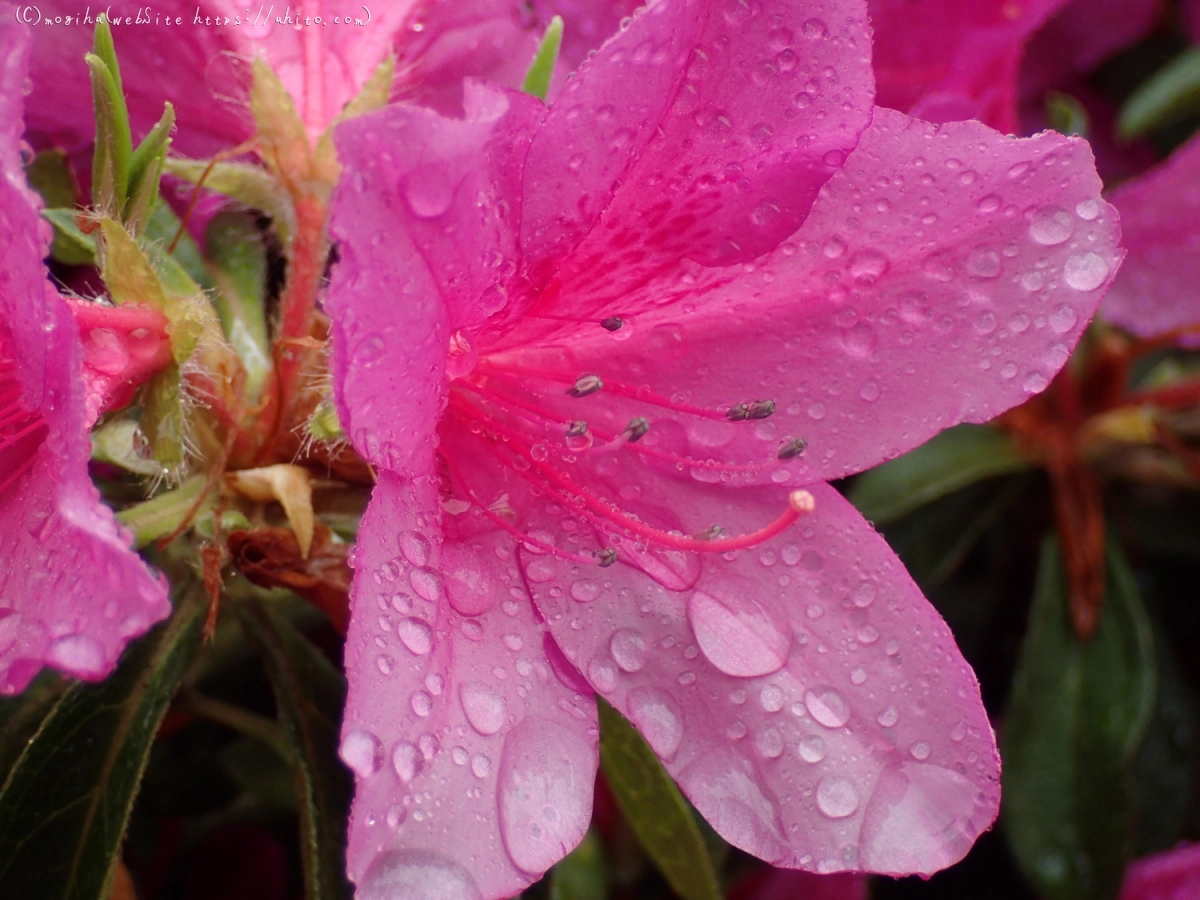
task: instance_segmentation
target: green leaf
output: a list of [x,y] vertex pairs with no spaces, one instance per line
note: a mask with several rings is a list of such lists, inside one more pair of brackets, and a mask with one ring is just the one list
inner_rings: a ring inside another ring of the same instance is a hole
[[552,19],[543,37],[535,56],[528,69],[521,87],[522,91],[545,101],[550,85],[561,44],[563,32],[563,19],[556,15]]
[[293,767],[300,814],[301,850],[307,900],[328,900],[351,897],[352,891],[345,877],[345,831],[352,785],[349,771],[340,763],[337,753],[339,724],[346,693],[345,679],[313,645],[299,634],[283,617],[255,598],[238,604],[239,618],[250,641],[258,648],[273,686],[280,719],[294,752]]
[[929,502],[981,480],[1028,469],[1031,465],[1019,452],[1011,435],[993,427],[965,424],[944,431],[909,453],[883,464],[859,476],[850,489],[849,499],[867,519],[879,524],[894,520]]
[[102,212],[115,215],[123,208],[127,194],[132,150],[132,143],[128,114],[122,90],[121,79],[107,22],[97,21],[93,52],[86,54],[85,59],[90,69],[96,122],[96,139],[93,160],[93,181],[92,185],[93,205]]
[[1185,51],[1143,83],[1128,97],[1120,111],[1117,124],[1118,133],[1124,138],[1132,138],[1151,130],[1164,127],[1200,110],[1200,46]]
[[207,162],[170,158],[165,162],[164,171],[196,184],[203,178],[203,186],[237,201],[249,208],[260,210],[271,218],[281,242],[288,246],[296,230],[296,215],[293,204],[284,187],[274,175],[261,167],[235,162],[215,163],[210,170]]
[[[143,240],[161,255],[165,255],[165,251],[179,233],[179,238],[171,255],[182,268],[198,289],[207,291],[214,287],[199,248],[186,229],[180,233],[180,220],[167,203],[156,203],[149,218]],[[151,255],[152,263],[156,254],[152,251]]]
[[128,196],[121,218],[135,235],[140,234],[148,223],[159,196],[159,184],[166,155],[171,142],[170,133],[175,123],[175,116],[172,104],[166,102],[163,115],[133,153],[130,166]]
[[266,321],[267,256],[260,232],[248,215],[227,210],[215,216],[207,227],[205,237],[213,281],[217,288],[212,301],[219,315],[224,334],[242,362],[246,375],[246,398],[251,403],[256,402],[272,368],[269,338]]
[[74,685],[60,698],[11,771],[0,793],[0,897],[46,900],[101,900],[106,899],[130,812],[156,732],[186,668],[199,647],[207,597],[189,583],[170,619],[131,646],[115,673],[102,683]]
[[[118,512],[116,518],[134,533],[134,547],[141,548],[174,532],[197,508],[197,503],[205,492],[207,481],[206,474],[197,474],[187,479],[176,489],[162,493],[149,500]],[[199,507],[197,515],[215,506],[217,498],[212,492],[214,485],[208,487],[209,496]]]
[[1041,894],[1053,900],[1112,900],[1119,892],[1124,867],[1132,849],[1132,768],[1135,754],[1150,719],[1155,693],[1155,667],[1151,628],[1131,573],[1115,543],[1108,547],[1106,596],[1099,627],[1086,644],[1076,637],[1069,622],[1066,578],[1057,544],[1052,538],[1044,544],[1029,628],[1021,652],[1003,735],[1003,812],[1007,834],[1020,868]]
[[98,261],[96,242],[92,236],[85,233],[78,227],[75,210],[64,208],[48,208],[42,210],[41,215],[54,227],[54,237],[51,249],[51,257],[59,262],[70,265],[96,265]]
[[52,670],[43,670],[22,693],[12,697],[0,698],[0,774],[9,772],[50,711],[70,684]]
[[60,207],[73,210],[79,202],[77,187],[65,150],[54,148],[38,152],[25,167],[25,174],[28,182],[42,198],[44,206],[48,208]]
[[601,842],[594,831],[589,831],[579,845],[569,854],[554,866],[550,873],[549,900],[605,900],[607,893],[607,871]]
[[1080,101],[1072,95],[1057,91],[1050,91],[1045,99],[1047,121],[1050,127],[1062,134],[1087,137],[1090,129],[1090,120],[1086,109]]
[[605,777],[623,813],[642,845],[676,893],[686,900],[720,900],[722,892],[702,834],[685,800],[657,757],[636,728],[602,698],[597,696],[601,735],[600,760]]
[[184,460],[184,437],[187,426],[183,415],[181,371],[177,363],[172,363],[152,376],[146,388],[140,427],[152,450],[153,458],[167,468],[179,466]]

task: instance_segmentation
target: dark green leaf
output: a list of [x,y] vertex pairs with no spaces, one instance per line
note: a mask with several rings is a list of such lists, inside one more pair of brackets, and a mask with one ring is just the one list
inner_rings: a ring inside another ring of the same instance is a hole
[[158,199],[159,184],[166,155],[171,142],[170,133],[175,123],[175,114],[172,104],[166,102],[162,116],[132,154],[128,182],[128,196],[122,216],[124,222],[135,235],[140,234],[148,222]]
[[579,846],[554,866],[549,875],[550,884],[549,891],[550,900],[603,900],[607,895],[607,873],[602,845],[595,832],[589,831]]
[[1184,52],[1140,85],[1124,103],[1118,118],[1118,131],[1121,136],[1129,138],[1172,124],[1193,113],[1200,111],[1200,48],[1193,48]]
[[720,900],[722,892],[702,834],[685,800],[657,757],[638,731],[602,698],[597,697],[601,733],[600,758],[605,777],[622,811],[644,848],[677,894],[687,900]]
[[[175,241],[176,234],[180,234],[172,255],[190,278],[201,288],[208,291],[214,288],[199,249],[186,228],[180,233],[180,220],[167,203],[157,203],[154,207],[144,236],[145,242],[151,245],[151,260],[158,257]],[[153,251],[159,249],[157,254]]]
[[102,900],[111,880],[128,819],[156,732],[179,682],[200,643],[207,597],[189,585],[171,618],[131,646],[115,673],[102,683],[73,685],[58,701],[9,774],[0,794],[0,897],[57,900]]
[[1155,674],[1151,629],[1135,584],[1117,545],[1109,544],[1106,594],[1100,624],[1086,644],[1076,637],[1068,620],[1066,579],[1056,541],[1044,544],[1033,608],[1015,679],[1003,737],[1004,778],[1003,809],[1008,837],[1022,871],[1043,895],[1054,900],[1109,900],[1116,897],[1132,846],[1132,767],[1134,755],[1146,729],[1154,702]]
[[862,474],[854,483],[849,493],[850,500],[866,518],[878,524],[889,522],[931,501],[981,480],[1028,469],[1031,465],[1018,451],[1010,434],[992,427],[964,424],[944,431],[921,446],[900,457]]
[[8,773],[59,698],[69,688],[69,683],[52,670],[43,670],[20,695],[0,699],[0,775]]
[[43,199],[43,205],[48,208],[61,207],[67,209],[74,209],[79,201],[75,180],[71,171],[66,151],[55,148],[38,152],[25,167],[25,172],[28,182]]
[[262,742],[246,738],[240,738],[225,746],[220,753],[220,761],[235,783],[245,792],[254,796],[263,803],[283,809],[297,810],[297,802],[292,768],[286,760]]
[[280,719],[294,752],[293,766],[301,823],[301,852],[308,900],[328,900],[351,897],[351,889],[345,877],[345,831],[352,786],[350,775],[337,756],[339,722],[347,691],[344,678],[321,653],[282,617],[262,602],[252,598],[238,605],[239,617],[251,642],[258,647],[274,689]]
[[533,60],[528,69],[521,88],[524,92],[545,100],[550,86],[562,39],[563,29],[563,19],[555,15],[548,26]]
[[213,303],[221,320],[223,331],[241,360],[247,375],[246,396],[250,402],[256,401],[272,367],[269,338],[266,321],[267,256],[260,232],[249,214],[228,211],[220,213],[211,220],[206,229],[205,242],[210,261],[212,277],[217,289],[213,297]]
[[42,210],[42,216],[50,222],[54,229],[54,236],[51,252],[52,259],[70,265],[96,265],[98,261],[96,243],[93,237],[81,231],[77,224],[75,210],[66,208],[48,208]]

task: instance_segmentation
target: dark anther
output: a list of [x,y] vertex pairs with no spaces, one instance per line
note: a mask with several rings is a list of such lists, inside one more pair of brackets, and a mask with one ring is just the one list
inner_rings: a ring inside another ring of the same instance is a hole
[[630,442],[635,442],[639,440],[648,432],[650,425],[646,418],[642,417],[636,417],[629,422],[624,432]]
[[725,529],[719,525],[714,525],[704,531],[696,535],[696,539],[709,541],[714,540],[719,540],[725,536]]
[[575,398],[581,398],[600,391],[603,387],[603,382],[599,376],[592,374],[586,374],[580,376],[575,383],[567,392],[571,396]]
[[580,420],[570,421],[567,430],[567,435],[573,437],[583,436],[587,433],[588,429],[586,421]]
[[597,552],[596,555],[600,567],[608,567],[616,563],[618,558],[617,553],[614,549],[605,547],[603,550]]
[[617,332],[623,325],[623,320],[617,316],[614,316],[603,319],[600,324],[603,328],[610,332]]
[[792,459],[803,454],[807,447],[807,442],[802,438],[794,438],[786,441],[781,445],[777,455],[779,460],[787,460]]
[[776,406],[773,400],[765,400],[763,401],[752,401],[735,405],[726,411],[726,417],[731,421],[740,421],[750,419],[765,419],[775,412]]

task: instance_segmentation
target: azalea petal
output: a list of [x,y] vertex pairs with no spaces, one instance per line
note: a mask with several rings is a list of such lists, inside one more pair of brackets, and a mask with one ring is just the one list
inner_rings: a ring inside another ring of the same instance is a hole
[[1159,0],[1070,0],[1055,13],[1031,39],[1024,57],[1021,74],[1022,93],[1041,92],[1079,73],[1089,72],[1110,55],[1144,37],[1157,22],[1161,6]]
[[[504,364],[514,369],[594,372],[612,387],[580,401],[550,389],[538,402],[558,413],[620,430],[634,416],[647,416],[650,431],[644,439],[689,460],[758,464],[750,476],[797,484],[851,474],[912,448],[951,424],[986,421],[1043,389],[1066,360],[1121,262],[1115,212],[1102,201],[1087,142],[1050,133],[1026,140],[1007,139],[974,121],[935,126],[878,108],[874,122],[842,170],[830,180],[802,228],[772,254],[747,266],[713,270],[681,266],[671,275],[625,295],[603,310],[580,309],[563,297],[564,314],[590,319],[567,338],[537,335],[546,323],[531,320],[505,339]],[[761,420],[731,422],[704,416],[743,402],[773,400],[775,413]],[[595,323],[611,313],[625,316],[629,325],[611,335]],[[808,450],[791,460],[776,459],[789,442],[805,440]],[[719,471],[697,469],[696,478],[717,479]]]
[[[603,695],[637,725],[699,811],[731,843],[776,865],[822,872],[931,873],[958,860],[995,817],[999,800],[999,759],[973,674],[955,646],[952,635],[884,542],[832,487],[816,484],[816,510],[796,528],[752,550],[731,554],[704,554],[695,588],[678,592],[624,562],[598,571],[522,547],[521,561],[529,591],[564,653]],[[640,485],[735,532],[776,513],[783,499],[777,489],[750,489],[734,493],[645,473]],[[528,523],[569,551],[586,544],[571,514],[534,509]]]
[[22,89],[31,34],[6,16],[0,23],[0,296],[0,416],[21,414],[31,430],[23,439],[0,427],[0,681],[0,693],[19,692],[45,663],[82,678],[99,679],[111,671],[127,641],[170,613],[165,586],[129,548],[129,537],[116,523],[87,475],[90,452],[81,341],[67,302],[51,287],[42,261],[51,240],[48,225],[40,219],[36,197],[25,187],[18,147],[22,124]]
[[535,284],[543,285],[548,270],[595,228],[560,276],[566,294],[584,290],[612,298],[685,255],[702,261],[730,263],[752,258],[770,248],[802,222],[818,190],[844,159],[869,119],[872,84],[865,22],[860,3],[830,0],[756,8],[737,4],[722,8],[696,0],[664,0],[643,9],[583,67],[554,104],[529,153],[521,240]]
[[1021,4],[1005,0],[978,0],[967,4],[944,0],[914,4],[900,0],[868,0],[875,36],[873,60],[878,81],[877,103],[937,122],[977,118],[1004,132],[1016,132],[1017,77],[1026,40],[1067,0],[1030,0]]
[[1157,168],[1120,186],[1109,198],[1120,213],[1123,237],[1129,254],[1103,304],[1103,316],[1141,336],[1153,336],[1178,328],[1200,325],[1200,301],[1195,290],[1200,271],[1200,139],[1194,137]]
[[581,841],[590,823],[594,778],[598,762],[595,702],[584,682],[548,655],[557,653],[536,618],[517,566],[511,538],[502,532],[450,525],[443,538],[437,482],[429,477],[408,482],[384,472],[360,530],[346,659],[350,685],[340,754],[358,777],[348,848],[348,868],[361,900],[409,896],[487,899],[513,896]]
[[1188,900],[1200,895],[1200,844],[1182,844],[1174,849],[1133,861],[1127,869],[1119,900]]

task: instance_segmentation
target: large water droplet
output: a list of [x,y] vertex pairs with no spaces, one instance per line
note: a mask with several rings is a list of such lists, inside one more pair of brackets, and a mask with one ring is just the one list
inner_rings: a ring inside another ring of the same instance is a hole
[[441,857],[425,851],[404,850],[378,855],[355,891],[356,900],[480,900],[480,894],[474,880],[463,868]]
[[431,626],[423,620],[413,617],[409,617],[399,621],[396,626],[396,634],[404,645],[412,652],[417,655],[423,655],[430,652],[433,642],[433,632]]
[[414,566],[426,566],[429,562],[431,547],[429,540],[422,534],[415,532],[402,532],[399,538],[399,548],[407,560]]
[[509,855],[515,865],[523,871],[540,875],[574,847],[582,838],[590,822],[593,785],[597,762],[596,750],[579,732],[543,718],[531,717],[520,722],[506,735],[498,778],[498,799],[501,835]]
[[618,681],[618,669],[611,660],[604,658],[596,658],[588,665],[587,676],[593,687],[602,693],[609,693],[615,689]]
[[626,628],[617,630],[611,637],[609,648],[612,656],[617,665],[625,672],[633,673],[641,670],[645,666],[646,648],[647,644],[645,636],[636,630]]
[[850,708],[842,697],[834,688],[827,686],[821,686],[805,692],[804,701],[806,708],[815,721],[828,728],[839,728],[846,724],[850,716]]
[[766,675],[779,670],[787,661],[791,645],[791,632],[755,600],[751,591],[726,592],[721,599],[698,589],[688,600],[687,615],[698,642],[706,657],[719,669],[726,674],[738,677],[752,677]]
[[443,596],[443,587],[440,575],[431,568],[423,567],[412,570],[409,578],[412,589],[422,598],[430,602],[440,602]]
[[1109,272],[1109,266],[1099,254],[1090,251],[1070,256],[1066,261],[1064,267],[1064,281],[1072,288],[1082,291],[1091,291],[1103,284]]
[[679,747],[683,736],[682,714],[678,705],[670,696],[654,688],[640,687],[630,692],[627,698],[629,718],[639,729],[657,755],[666,760],[672,759]]
[[496,733],[504,725],[506,710],[504,698],[494,689],[484,684],[475,682],[461,684],[459,692],[464,712],[471,726],[479,733],[486,736]]
[[679,784],[707,821],[727,840],[739,847],[769,862],[777,862],[789,851],[783,841],[778,809],[774,796],[762,781],[754,764],[730,748],[719,748],[702,754],[682,771],[678,778]]
[[838,776],[825,776],[818,784],[816,795],[818,808],[822,814],[829,818],[844,818],[853,814],[858,809],[859,799],[857,790],[848,779]]
[[800,756],[804,761],[814,764],[821,761],[826,756],[826,746],[824,741],[821,737],[814,735],[802,738],[798,744],[798,751]]
[[424,760],[422,755],[416,746],[406,741],[400,741],[395,747],[392,754],[392,764],[399,778],[406,783],[410,782],[422,768]]
[[105,674],[108,668],[103,645],[96,639],[84,634],[73,634],[58,638],[52,642],[46,652],[47,661],[58,667],[76,675],[87,678],[97,678]]
[[339,750],[340,758],[362,779],[373,775],[381,769],[383,758],[383,746],[376,736],[365,730],[356,729],[348,732],[342,740]]
[[1053,246],[1064,242],[1070,238],[1074,230],[1074,217],[1066,210],[1053,206],[1046,206],[1037,211],[1030,220],[1029,231],[1030,237],[1040,245]]

